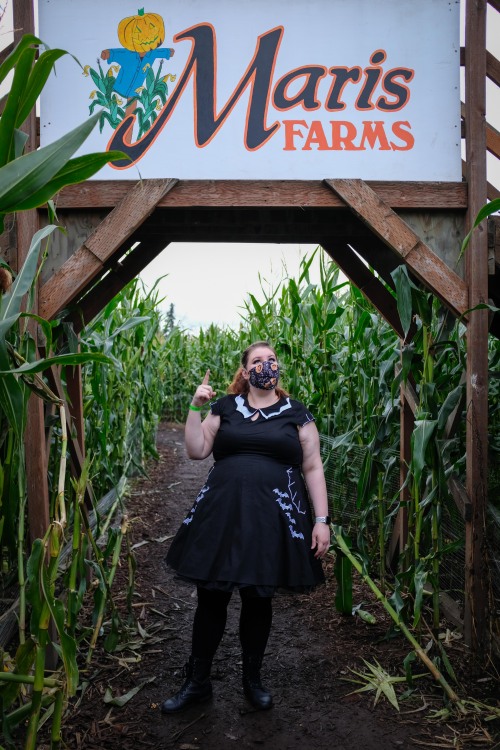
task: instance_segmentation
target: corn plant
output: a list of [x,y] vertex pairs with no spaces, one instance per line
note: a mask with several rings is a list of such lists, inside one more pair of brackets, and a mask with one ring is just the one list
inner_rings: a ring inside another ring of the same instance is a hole
[[[54,748],[58,742],[57,731],[65,695],[71,695],[76,688],[75,678],[74,641],[66,632],[61,614],[62,605],[55,595],[59,570],[58,565],[66,521],[65,483],[66,467],[66,421],[63,404],[49,389],[39,373],[51,366],[77,365],[89,356],[52,354],[52,326],[30,313],[30,292],[37,275],[37,268],[42,244],[57,227],[50,225],[34,235],[25,260],[9,290],[4,284],[0,307],[0,471],[2,487],[0,521],[3,561],[2,574],[9,585],[17,577],[19,588],[19,648],[13,670],[0,672],[0,689],[2,708],[2,725],[7,735],[16,723],[29,719],[25,748],[35,748],[41,706],[50,701],[55,705]],[[55,63],[65,52],[61,50],[46,50],[36,55],[43,45],[38,38],[27,34],[0,66],[0,84],[12,70],[13,78],[0,121],[0,232],[7,213],[31,209],[46,203],[62,187],[85,179],[118,154],[95,154],[71,159],[73,153],[81,146],[96,123],[96,116],[49,146],[24,154],[27,137],[20,129],[33,107]],[[57,485],[55,512],[44,539],[35,541],[28,562],[25,533],[26,481],[24,446],[28,399],[32,393],[53,403],[59,410],[62,438]],[[48,681],[45,676],[45,661],[50,620],[54,623],[59,639],[65,675]],[[37,360],[35,342],[26,324],[27,320],[43,329],[48,357]],[[16,709],[7,715],[17,699],[22,684],[32,685],[31,702],[20,710]],[[29,634],[27,626],[27,598],[31,606]],[[89,357],[104,360],[100,353]],[[3,268],[3,279],[11,271]],[[22,313],[25,298],[28,302]]]
[[97,70],[89,65],[84,66],[83,75],[90,76],[96,87],[88,97],[93,100],[89,107],[89,113],[92,115],[97,107],[101,108],[99,116],[99,127],[102,132],[106,122],[115,130],[128,113],[133,113],[138,118],[139,128],[137,139],[150,129],[157,116],[157,113],[166,102],[168,94],[168,81],[175,81],[176,76],[171,74],[161,75],[163,59],[155,73],[152,67],[148,66],[145,82],[126,103],[127,109],[123,107],[124,101],[114,90],[119,65],[111,65],[106,74],[102,68],[101,62],[98,57],[96,64]]
[[[451,471],[463,476],[465,451],[463,420],[459,419],[456,434],[449,433],[448,422],[455,409],[461,410],[464,390],[462,379],[465,357],[465,327],[446,313],[432,295],[412,283],[403,267],[394,273],[395,295],[404,330],[408,331],[414,319],[415,335],[401,350],[398,336],[351,284],[339,281],[338,268],[321,255],[319,284],[311,283],[309,272],[312,257],[304,258],[298,280],[286,278],[275,288],[262,288],[260,297],[251,293],[246,300],[240,331],[209,329],[196,335],[172,327],[166,340],[171,347],[165,376],[169,383],[165,406],[168,417],[184,420],[186,404],[205,369],[209,365],[217,390],[223,392],[239,362],[239,354],[251,340],[269,339],[279,352],[285,387],[313,411],[323,437],[325,469],[334,471],[337,484],[349,488],[342,500],[330,497],[334,517],[341,520],[353,539],[353,547],[362,555],[366,569],[377,575],[381,589],[386,590],[399,614],[418,626],[422,615],[425,585],[432,584],[433,621],[436,628],[439,621],[439,584],[442,561],[464,541],[443,539],[442,508],[451,504],[446,482]],[[412,442],[412,456],[407,479],[412,501],[409,516],[410,531],[406,550],[396,571],[386,571],[387,544],[399,506],[399,389],[402,382],[412,382],[420,402]],[[491,380],[491,425],[498,424],[500,409],[497,379]],[[498,370],[499,343],[491,340],[491,367]],[[497,443],[492,429],[492,451]],[[341,566],[347,588],[346,566]],[[340,591],[339,602],[347,601],[345,597]]]
[[101,133],[107,120],[112,129],[116,129],[125,116],[125,111],[122,107],[123,101],[114,91],[114,86],[117,78],[114,74],[118,69],[116,65],[111,65],[106,75],[102,69],[101,62],[97,59],[97,71],[89,65],[84,66],[83,75],[90,76],[97,88],[91,92],[90,97],[93,100],[89,107],[89,112],[92,116],[97,107],[101,108],[99,115],[99,127]]
[[167,80],[175,81],[176,75],[168,74],[162,77],[161,72],[163,64],[163,60],[161,60],[155,75],[152,67],[148,67],[144,86],[141,87],[137,90],[136,95],[129,100],[130,105],[137,103],[133,113],[137,116],[139,125],[138,138],[139,138],[150,129],[157,117],[157,113],[166,102],[168,94]]
[[81,338],[81,349],[86,352],[101,352],[111,358],[113,365],[104,367],[90,361],[83,370],[85,428],[87,443],[91,448],[92,462],[90,470],[96,495],[101,496],[111,488],[117,486],[122,476],[130,476],[142,471],[145,457],[157,456],[155,445],[157,425],[163,410],[167,378],[161,314],[158,309],[158,293],[154,289],[147,295],[143,294],[139,280],[134,280],[104,308],[85,330]]

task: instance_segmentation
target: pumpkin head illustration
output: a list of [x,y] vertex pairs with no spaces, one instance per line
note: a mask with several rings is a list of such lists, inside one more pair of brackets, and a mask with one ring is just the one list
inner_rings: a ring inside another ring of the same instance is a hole
[[155,49],[161,45],[165,37],[165,31],[162,17],[156,13],[145,13],[143,9],[139,9],[137,15],[127,17],[121,20],[118,26],[118,38],[123,47],[129,50],[140,53],[144,53]]

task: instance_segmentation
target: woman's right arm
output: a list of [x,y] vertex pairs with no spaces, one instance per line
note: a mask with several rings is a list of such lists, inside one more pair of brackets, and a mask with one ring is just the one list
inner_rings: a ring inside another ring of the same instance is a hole
[[[185,443],[188,456],[192,459],[200,460],[209,456],[212,450],[215,437],[220,425],[220,417],[209,413],[202,423],[200,411],[194,411],[190,409],[188,413],[185,428]],[[210,372],[208,369],[202,383],[197,389],[195,394],[191,402],[193,406],[200,407],[212,400],[216,393],[209,384],[209,378]]]

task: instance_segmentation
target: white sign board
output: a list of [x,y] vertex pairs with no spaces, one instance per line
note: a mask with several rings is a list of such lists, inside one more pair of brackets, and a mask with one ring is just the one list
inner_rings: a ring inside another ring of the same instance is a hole
[[42,146],[53,141],[88,118],[91,112],[101,112],[100,121],[80,152],[119,149],[130,158],[104,168],[97,176],[100,180],[174,177],[186,179],[314,179],[350,177],[374,180],[461,180],[459,66],[459,0],[254,0],[240,3],[233,0],[153,0],[139,10],[136,0],[39,0],[39,36],[48,46],[67,50],[43,91],[40,108]]

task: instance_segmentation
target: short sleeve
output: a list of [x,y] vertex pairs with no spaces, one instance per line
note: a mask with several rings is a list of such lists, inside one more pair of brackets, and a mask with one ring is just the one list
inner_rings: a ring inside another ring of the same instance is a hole
[[315,421],[315,417],[311,414],[301,402],[296,401],[293,402],[294,410],[294,416],[296,423],[299,427],[303,427],[310,422]]
[[210,402],[210,410],[211,414],[217,416],[221,416],[223,408],[223,404],[224,398],[225,397],[215,400],[217,401]]

